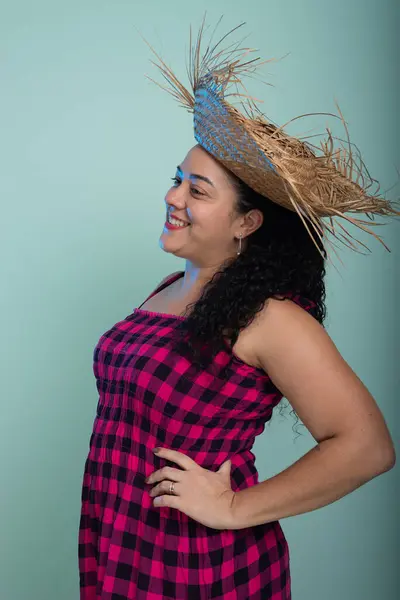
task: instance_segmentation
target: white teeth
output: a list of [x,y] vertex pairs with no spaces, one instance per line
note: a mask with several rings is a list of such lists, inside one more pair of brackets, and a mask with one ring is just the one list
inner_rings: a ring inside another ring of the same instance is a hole
[[188,225],[188,224],[181,221],[177,219],[176,219],[170,215],[169,215],[168,219],[169,223],[173,224],[175,226],[184,227]]

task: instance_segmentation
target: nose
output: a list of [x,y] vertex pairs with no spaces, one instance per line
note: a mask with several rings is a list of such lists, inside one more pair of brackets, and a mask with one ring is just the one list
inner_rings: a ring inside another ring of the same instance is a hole
[[171,187],[167,193],[165,197],[165,201],[168,206],[173,206],[178,209],[184,209],[186,206],[186,194],[184,188],[183,183],[178,187]]

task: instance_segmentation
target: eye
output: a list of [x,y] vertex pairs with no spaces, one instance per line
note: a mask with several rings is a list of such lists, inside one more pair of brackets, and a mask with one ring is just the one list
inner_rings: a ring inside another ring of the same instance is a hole
[[[192,194],[193,195],[197,196],[201,196],[206,195],[195,187],[191,187],[190,190]],[[176,177],[171,178],[174,183],[174,188],[182,183],[182,181],[178,176],[174,176]]]

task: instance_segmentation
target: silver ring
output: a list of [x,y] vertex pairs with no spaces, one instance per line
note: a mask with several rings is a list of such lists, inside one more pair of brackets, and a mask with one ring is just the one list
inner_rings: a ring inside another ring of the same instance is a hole
[[169,492],[170,494],[174,494],[174,482],[171,482],[170,485]]

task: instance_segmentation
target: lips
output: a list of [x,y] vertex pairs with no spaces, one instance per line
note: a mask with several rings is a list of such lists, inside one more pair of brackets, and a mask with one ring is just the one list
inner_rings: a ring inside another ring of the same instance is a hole
[[175,225],[166,220],[165,225],[166,228],[169,229],[175,230],[182,229],[182,230],[188,227],[189,225],[189,223],[185,222],[187,224],[183,225]]

